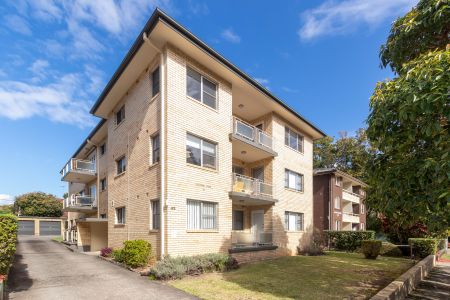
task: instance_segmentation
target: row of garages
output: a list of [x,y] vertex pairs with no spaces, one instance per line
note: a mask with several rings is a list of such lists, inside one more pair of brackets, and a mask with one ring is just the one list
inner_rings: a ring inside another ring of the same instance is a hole
[[64,224],[62,219],[54,218],[47,218],[19,217],[18,222],[18,235],[26,235],[49,236],[61,236],[63,229],[63,224]]

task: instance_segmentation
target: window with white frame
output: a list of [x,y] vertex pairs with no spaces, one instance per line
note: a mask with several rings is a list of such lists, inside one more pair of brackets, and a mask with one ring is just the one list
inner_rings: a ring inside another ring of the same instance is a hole
[[285,145],[295,150],[303,153],[303,136],[302,136],[286,126],[285,129]]
[[152,73],[151,75],[152,87],[152,97],[156,96],[160,91],[160,70],[158,66]]
[[341,228],[341,222],[338,220],[336,220],[335,223],[335,230],[340,230]]
[[206,230],[217,229],[217,203],[203,201],[191,200],[187,200],[187,230]]
[[288,169],[285,169],[285,188],[293,189],[297,191],[303,191],[303,185],[304,177],[301,173],[297,173]]
[[286,230],[291,231],[303,231],[304,229],[304,215],[303,213],[299,213],[287,211],[285,213],[285,226]]
[[244,228],[244,211],[240,210],[233,210],[232,213],[232,230],[243,230]]
[[342,177],[338,176],[335,176],[335,184],[338,186],[342,186]]
[[126,212],[125,207],[120,207],[115,209],[115,224],[125,224],[126,222]]
[[336,196],[334,200],[335,200],[334,203],[334,208],[336,209],[340,209],[341,207],[341,200],[340,196]]
[[186,159],[188,163],[212,169],[216,169],[216,144],[190,134],[187,134],[186,147]]
[[126,161],[125,156],[122,156],[122,157],[116,160],[116,163],[117,175],[119,175],[126,171]]
[[192,98],[216,110],[217,104],[217,85],[196,71],[188,67],[187,70],[187,95]]
[[364,204],[361,203],[361,214],[364,214],[365,212],[365,208]]
[[119,125],[125,118],[125,106],[123,105],[115,114],[115,121],[116,125]]
[[361,223],[360,226],[360,230],[365,230],[365,223]]
[[157,134],[151,137],[151,164],[154,164],[160,161],[160,138],[159,134]]
[[157,230],[160,229],[160,201],[158,200],[154,200],[152,201],[151,201],[152,219],[152,228],[153,230]]

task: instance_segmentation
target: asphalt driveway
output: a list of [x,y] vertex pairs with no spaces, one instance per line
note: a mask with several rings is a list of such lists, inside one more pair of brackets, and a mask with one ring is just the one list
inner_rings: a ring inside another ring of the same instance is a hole
[[143,277],[108,262],[102,260],[97,257],[69,251],[65,246],[44,237],[20,236],[15,259],[8,282],[8,299],[31,299],[35,300],[46,299],[165,299],[196,299],[194,297],[171,287],[155,282],[150,281],[147,277]]

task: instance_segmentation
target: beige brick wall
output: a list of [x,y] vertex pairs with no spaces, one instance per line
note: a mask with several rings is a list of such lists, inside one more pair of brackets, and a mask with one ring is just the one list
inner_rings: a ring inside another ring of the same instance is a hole
[[[97,172],[98,176],[98,184],[97,188],[98,200],[98,218],[102,214],[108,214],[108,184],[109,184],[107,176],[108,176],[108,159],[107,161],[109,151],[108,146],[107,139],[105,139],[98,144],[97,154],[98,168]],[[105,191],[101,191],[100,179],[107,178],[106,183],[107,187]],[[102,144],[106,144],[106,151],[102,156],[99,149]]]

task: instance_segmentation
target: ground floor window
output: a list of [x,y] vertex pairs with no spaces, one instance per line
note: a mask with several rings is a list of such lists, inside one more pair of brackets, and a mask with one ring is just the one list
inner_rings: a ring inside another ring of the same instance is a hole
[[232,213],[232,217],[233,221],[232,226],[232,230],[243,230],[244,228],[244,211],[240,210],[233,210]]
[[190,230],[213,229],[217,229],[217,203],[203,201],[191,200],[187,200],[187,229]]
[[125,224],[126,221],[125,216],[125,207],[119,207],[121,208],[116,208],[115,213],[115,223],[118,224]]
[[361,223],[360,226],[360,230],[365,230],[365,223]]
[[303,213],[289,212],[285,212],[285,226],[286,230],[291,231],[303,231],[304,229],[304,215]]
[[341,226],[340,222],[341,221],[337,220],[335,222],[335,230],[340,230]]

